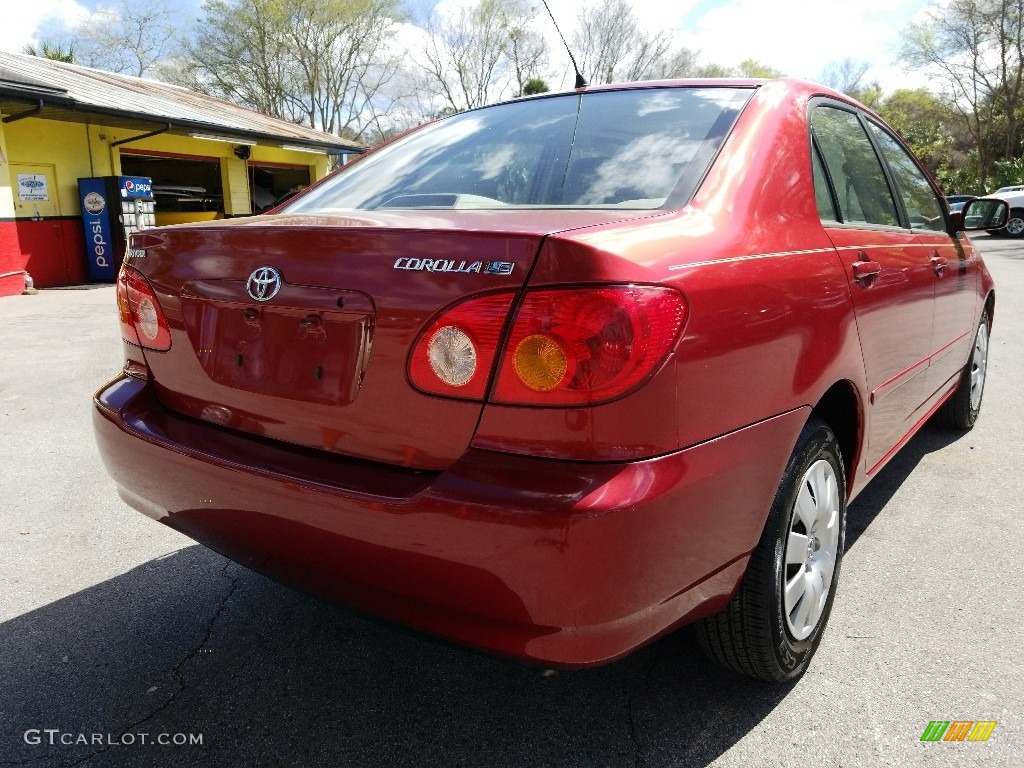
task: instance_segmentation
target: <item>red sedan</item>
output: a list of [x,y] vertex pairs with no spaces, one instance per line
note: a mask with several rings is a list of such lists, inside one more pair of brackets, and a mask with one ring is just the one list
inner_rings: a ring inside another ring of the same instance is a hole
[[490,106],[428,125],[370,154],[298,196],[274,215],[148,230],[134,235],[117,283],[125,369],[95,395],[94,424],[100,450],[122,498],[135,508],[251,568],[358,609],[478,648],[545,665],[576,666],[606,663],[688,622],[712,657],[737,671],[772,681],[801,675],[818,645],[836,594],[848,504],[929,417],[968,430],[979,416],[994,303],[993,281],[963,228],[1000,228],[1008,212],[998,200],[970,204],[963,215],[950,213],[939,191],[899,138],[872,113],[839,94],[803,81],[677,81],[593,88]]

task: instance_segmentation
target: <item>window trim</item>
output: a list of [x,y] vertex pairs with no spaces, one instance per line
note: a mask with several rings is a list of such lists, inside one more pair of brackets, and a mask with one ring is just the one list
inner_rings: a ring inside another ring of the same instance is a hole
[[[824,170],[835,212],[840,217],[838,222],[831,222],[828,226],[885,231],[897,230],[917,234],[935,234],[944,233],[949,237],[952,226],[950,213],[945,206],[939,206],[944,214],[945,230],[931,230],[915,229],[910,226],[909,216],[890,167],[870,127],[871,123],[896,140],[924,175],[934,194],[942,200],[940,189],[931,174],[927,171],[902,139],[878,117],[857,106],[827,96],[816,96],[808,100],[806,121],[810,153],[817,153]],[[834,180],[822,153],[813,129],[813,113],[819,107],[833,108],[853,114],[858,120],[869,142],[882,169],[885,180],[897,210],[899,225],[888,225],[865,222],[851,222],[843,220],[843,212],[838,204],[838,197]],[[818,217],[822,224],[827,224]]]

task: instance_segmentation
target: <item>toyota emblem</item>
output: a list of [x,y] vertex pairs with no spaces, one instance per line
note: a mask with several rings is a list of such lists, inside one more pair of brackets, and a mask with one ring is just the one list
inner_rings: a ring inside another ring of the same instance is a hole
[[247,293],[253,300],[261,302],[269,301],[280,291],[282,280],[280,273],[275,268],[267,266],[258,268],[251,273],[247,282]]

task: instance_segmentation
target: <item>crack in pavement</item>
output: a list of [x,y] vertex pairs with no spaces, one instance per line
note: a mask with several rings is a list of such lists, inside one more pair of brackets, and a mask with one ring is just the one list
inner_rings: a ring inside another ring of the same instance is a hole
[[640,690],[631,693],[627,701],[627,712],[629,723],[629,737],[634,749],[634,768],[640,768],[643,750],[643,742],[639,736],[640,729],[635,712],[635,701],[646,696],[650,689],[652,675],[655,668],[663,658],[665,652],[661,650],[652,660],[644,674],[643,684]]
[[[230,588],[207,623],[205,633],[200,643],[187,653],[184,658],[175,665],[170,673],[176,684],[177,688],[160,706],[144,717],[130,724],[121,730],[119,740],[126,734],[133,731],[165,711],[186,688],[180,676],[180,672],[202,649],[210,639],[214,625],[237,589],[239,576],[232,576],[228,574],[228,569],[234,564],[227,560],[220,574],[230,580]],[[109,745],[86,756],[75,762],[69,764],[68,768],[74,768],[108,751],[114,745]]]

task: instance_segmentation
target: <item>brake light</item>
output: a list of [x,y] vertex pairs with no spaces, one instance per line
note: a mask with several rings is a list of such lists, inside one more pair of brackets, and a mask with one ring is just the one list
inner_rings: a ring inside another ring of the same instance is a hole
[[643,382],[664,361],[674,345],[685,320],[686,307],[683,295],[674,289],[650,286],[609,286],[601,287],[528,291],[505,349],[491,402],[542,405],[584,405],[610,400],[623,395]]
[[444,312],[422,333],[414,346],[409,367],[411,381],[418,388],[429,393],[472,399],[483,399],[494,361],[501,333],[515,294],[506,292],[469,299]]
[[[516,318],[503,353],[491,401],[508,404],[547,405],[584,405],[610,400],[627,393],[647,379],[666,358],[679,335],[687,314],[684,296],[674,289],[650,286],[603,286],[586,288],[529,290]],[[507,292],[469,299],[443,312],[417,339],[410,361],[410,378],[416,387],[428,393],[481,400],[485,397],[498,346],[514,294]]]
[[117,299],[122,336],[126,342],[157,351],[167,351],[171,345],[171,340],[166,318],[153,290],[146,278],[136,270],[123,265],[118,275],[117,288]]

